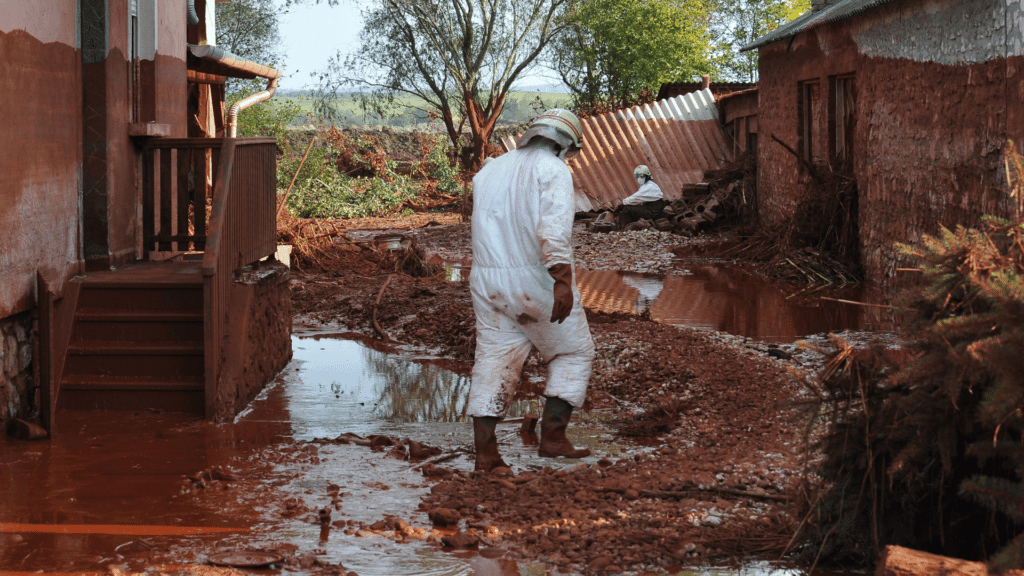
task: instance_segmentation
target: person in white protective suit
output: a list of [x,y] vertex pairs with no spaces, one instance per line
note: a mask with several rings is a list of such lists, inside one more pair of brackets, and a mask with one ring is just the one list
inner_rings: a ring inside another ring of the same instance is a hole
[[589,450],[575,448],[565,434],[573,409],[583,405],[591,372],[594,346],[574,278],[571,232],[575,213],[574,186],[566,161],[582,149],[581,122],[569,110],[551,109],[536,119],[518,141],[517,148],[489,162],[474,178],[472,229],[473,263],[469,281],[476,319],[477,341],[467,412],[473,419],[476,454],[475,470],[488,471],[505,464],[498,451],[495,426],[506,414],[514,396],[524,361],[534,346],[549,365],[539,451],[540,456],[580,458],[590,454]]
[[667,203],[660,188],[652,179],[652,174],[648,166],[640,165],[635,168],[634,177],[640,187],[635,193],[623,200],[623,203],[616,212],[616,223],[621,228],[640,219],[653,220],[662,217],[662,213]]

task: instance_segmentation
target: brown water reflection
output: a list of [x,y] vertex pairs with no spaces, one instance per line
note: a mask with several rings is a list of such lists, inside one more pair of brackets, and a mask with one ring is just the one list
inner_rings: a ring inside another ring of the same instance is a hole
[[705,328],[772,343],[791,342],[806,335],[847,330],[889,329],[892,321],[886,308],[834,301],[840,299],[875,304],[881,298],[859,287],[840,290],[810,289],[806,286],[772,282],[732,265],[714,264],[688,267],[687,274],[666,276],[634,274],[615,271],[577,270],[577,281],[585,308],[606,312],[641,313],[646,307],[655,321],[667,324]]

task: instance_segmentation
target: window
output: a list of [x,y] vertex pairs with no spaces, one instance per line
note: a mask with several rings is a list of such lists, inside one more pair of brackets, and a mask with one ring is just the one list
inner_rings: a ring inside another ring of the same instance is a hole
[[820,81],[816,80],[803,81],[798,84],[798,150],[800,157],[808,163],[813,164],[822,160],[822,156],[820,152],[821,138]]
[[848,75],[834,76],[830,78],[830,101],[832,105],[829,112],[830,146],[829,155],[835,165],[842,166],[852,161],[853,155],[853,132],[855,124],[854,75]]

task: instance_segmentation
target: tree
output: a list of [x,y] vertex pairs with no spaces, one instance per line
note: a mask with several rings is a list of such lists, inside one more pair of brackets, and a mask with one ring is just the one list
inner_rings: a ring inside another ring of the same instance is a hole
[[[419,108],[437,113],[465,168],[475,170],[481,166],[487,145],[508,93],[516,81],[535,65],[537,58],[564,26],[560,19],[566,0],[379,0],[364,12],[364,27],[360,34],[360,49],[348,56],[335,55],[321,74],[316,92],[317,111],[331,119],[340,112],[332,105],[345,88],[361,88],[363,107],[384,116],[400,108]],[[468,147],[463,145],[462,131],[468,121],[471,139]]]
[[[287,9],[276,4],[274,0],[233,0],[229,2],[216,2],[216,11],[217,30],[216,35],[217,45],[242,59],[277,68],[282,63],[284,55],[279,34],[278,21],[280,16],[286,13]],[[236,90],[242,81],[229,79],[228,91]]]
[[694,80],[711,71],[710,54],[711,49],[707,29],[711,6],[707,0],[574,0],[567,17],[568,29],[550,51],[552,65],[572,92],[577,109],[594,112],[605,106],[616,108],[628,106],[644,100],[644,95],[654,94],[663,82]]
[[725,80],[756,82],[758,78],[758,51],[749,51],[741,53],[740,49],[782,25],[793,20],[810,9],[810,0],[716,0],[717,4],[712,16],[711,33],[716,37],[715,52],[715,61],[718,75]]

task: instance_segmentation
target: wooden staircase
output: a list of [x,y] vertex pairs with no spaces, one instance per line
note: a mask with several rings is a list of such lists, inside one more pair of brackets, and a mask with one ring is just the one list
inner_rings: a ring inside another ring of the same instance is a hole
[[82,280],[57,400],[57,410],[136,410],[145,409],[204,414],[204,340],[203,285],[197,264],[181,266],[168,263],[140,263],[136,268],[120,273],[113,271],[91,274]]

